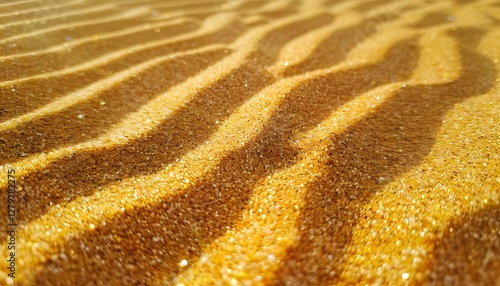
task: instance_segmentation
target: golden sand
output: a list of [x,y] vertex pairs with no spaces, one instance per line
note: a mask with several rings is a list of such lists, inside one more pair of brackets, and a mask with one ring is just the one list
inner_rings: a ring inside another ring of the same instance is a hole
[[[500,281],[500,1],[473,1],[283,0],[95,1],[18,0],[0,3],[0,184],[3,189],[1,215],[5,231],[1,231],[0,285],[498,285]],[[15,170],[17,195],[10,204],[16,208],[15,275],[9,267],[8,200],[8,170]]]

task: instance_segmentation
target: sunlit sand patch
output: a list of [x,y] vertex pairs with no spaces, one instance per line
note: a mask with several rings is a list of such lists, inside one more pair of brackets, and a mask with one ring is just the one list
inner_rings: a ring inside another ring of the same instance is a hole
[[[233,48],[239,48],[239,53],[233,53],[216,65],[210,67],[199,75],[172,89],[160,96],[143,107],[128,119],[120,123],[104,137],[91,142],[84,143],[79,147],[72,148],[72,152],[81,149],[98,146],[104,146],[108,144],[122,144],[146,132],[155,126],[170,114],[180,108],[196,94],[218,79],[223,77],[239,66],[244,60],[247,55],[252,51],[252,42],[255,44],[270,28],[260,29],[253,31],[246,36],[235,43]],[[45,107],[36,112],[7,121],[0,125],[7,129],[13,128],[18,124],[27,120],[55,112],[60,109],[74,104],[87,98],[94,96],[97,91],[104,89],[114,84],[124,76],[131,76],[135,73],[149,66],[167,59],[172,56],[170,55],[164,58],[156,59],[123,72],[118,76],[112,76],[102,81],[101,87],[93,85],[66,97],[54,103],[51,103],[50,108]],[[51,161],[49,158],[58,158],[62,156],[56,154],[69,154],[66,149],[57,150],[48,156],[42,155],[44,160],[28,158],[26,162],[45,162],[45,164]],[[283,22],[274,24],[276,27],[288,23],[295,21],[293,20],[287,20]],[[310,17],[311,16],[300,16],[298,19]],[[20,166],[25,165],[21,162]],[[222,22],[229,21],[227,19]],[[40,167],[37,163],[36,166]]]
[[26,0],[22,1],[13,1],[9,3],[4,3],[0,4],[0,7],[3,7],[16,6],[14,5],[29,3],[41,1],[42,0]]
[[223,49],[222,45],[215,45],[195,50],[191,50],[187,52],[181,52],[158,58],[146,62],[132,67],[132,68],[112,75],[81,90],[69,94],[65,97],[50,103],[43,107],[27,114],[5,122],[1,123],[0,130],[6,130],[11,129],[20,124],[54,113],[58,112],[73,105],[86,101],[118,83],[133,76],[141,71],[165,61],[180,56],[187,55],[210,50]]
[[[345,35],[344,39],[339,38],[337,42],[337,48],[329,53],[338,53],[351,52],[349,50],[356,48],[353,54],[348,58],[356,60],[373,57],[377,53],[373,48],[386,39],[391,37],[405,35],[409,37],[416,34],[415,30],[405,28],[408,24],[412,23],[424,17],[428,8],[424,7],[401,13],[402,10],[413,6],[410,2],[394,5],[384,6],[370,13],[369,16],[351,11],[353,2],[350,3],[342,3],[330,9],[332,13],[337,14],[333,24],[310,32],[290,42],[282,49],[278,60],[281,64],[277,65],[270,71],[277,74],[281,74],[291,67],[298,66],[306,60],[308,56],[315,53],[317,48],[328,38],[336,32],[345,29],[356,27],[355,32],[359,34],[355,36],[355,40],[362,36],[368,38],[356,43],[351,43],[350,34]],[[439,6],[439,9],[444,9],[451,8],[449,4],[444,3]],[[370,34],[376,30],[380,31],[371,37]],[[380,39],[375,41],[374,38]]]
[[104,56],[93,59],[83,64],[81,64],[57,71],[48,72],[31,77],[4,81],[0,82],[0,86],[8,86],[28,80],[32,78],[38,78],[36,79],[54,77],[76,72],[81,70],[90,69],[100,65],[127,55],[163,45],[169,43],[175,44],[176,43],[212,32],[215,32],[230,23],[234,19],[234,15],[227,15],[224,17],[216,17],[207,19],[200,30],[190,33],[155,42],[126,48],[109,54]]
[[[127,134],[126,137],[136,137],[157,125],[164,118],[183,106],[196,95],[196,93],[201,91],[206,87],[227,75],[241,65],[252,51],[259,40],[270,30],[276,27],[302,19],[310,17],[311,14],[305,16],[293,17],[284,21],[276,22],[272,26],[261,29],[256,29],[239,39],[234,44],[227,46],[231,50],[237,50],[237,52],[233,53],[215,65],[208,68],[195,78],[191,79],[187,82],[170,90],[164,97],[159,97],[148,105],[129,117],[130,119],[118,124],[113,133],[117,135],[122,134]],[[145,121],[147,123],[148,129],[143,127]],[[140,132],[130,133],[133,130],[141,130]],[[161,113],[161,117],[157,116]]]
[[[99,205],[104,212],[97,217],[112,217],[116,211],[121,212],[124,201],[135,201],[135,207],[143,206],[160,198],[172,194],[161,190],[174,190],[178,192],[194,183],[210,170],[210,166],[215,166],[224,153],[244,145],[246,141],[250,140],[258,131],[265,117],[258,119],[253,115],[252,122],[248,123],[248,114],[265,115],[270,116],[281,100],[281,94],[285,94],[287,90],[305,80],[299,77],[295,79],[285,80],[264,90],[244,105],[229,119],[223,123],[218,133],[205,144],[186,155],[180,162],[180,165],[175,164],[160,173],[144,177],[130,179],[128,184],[126,181],[117,186],[110,186],[108,190],[104,190],[85,200],[85,205]],[[82,223],[95,224],[95,215],[86,216],[82,214],[76,218],[79,224],[68,223],[64,228],[58,228],[56,233],[39,231],[41,226],[45,225],[53,216],[49,213],[34,225],[30,225],[26,230],[28,235],[30,229],[36,230],[33,235],[43,235],[44,239],[32,237],[28,241],[42,240],[47,242],[52,241],[57,241],[57,236],[71,233],[76,236],[75,229],[66,229],[66,227],[76,226],[80,227]],[[63,216],[66,211],[70,216],[83,203],[79,198],[61,210],[57,207],[53,208],[54,216],[59,217]],[[140,192],[131,192],[124,186],[129,185],[141,189],[140,184],[147,184],[149,188],[155,186],[156,191],[146,193]],[[214,82],[206,79],[214,73],[209,70],[203,75],[202,73],[200,82]],[[174,102],[162,102],[166,99],[160,99],[165,108],[175,106]],[[239,61],[230,57],[222,61],[233,64]],[[173,177],[167,174],[184,174],[185,170],[192,170],[189,174]],[[130,122],[124,124],[123,130],[116,135],[121,134],[125,129],[130,130]],[[123,198],[110,205],[110,203],[116,196]],[[183,86],[197,87],[197,84],[187,83]],[[268,113],[256,113],[255,110],[263,110],[268,110]],[[245,54],[232,56],[242,59]],[[150,104],[158,108],[160,102]],[[252,36],[256,42],[259,37]],[[308,77],[313,78],[321,73]],[[144,108],[146,112],[152,108]],[[238,142],[237,146],[230,142]],[[25,171],[21,169],[20,176]],[[107,193],[111,199],[106,199]],[[250,45],[248,51],[253,50]],[[209,158],[204,154],[211,154]],[[20,166],[27,165],[21,162]],[[89,218],[88,223],[84,218]],[[153,126],[159,123],[155,122]]]
[[487,15],[492,18],[498,20],[500,20],[500,8],[494,7],[490,7],[486,8],[481,8],[480,10],[483,14]]
[[[458,105],[447,114],[432,150],[424,162],[388,185],[371,200],[363,209],[363,218],[354,231],[353,239],[356,246],[349,249],[349,260],[345,262],[346,267],[343,276],[347,281],[356,274],[360,280],[372,280],[383,284],[389,281],[414,281],[420,284],[433,275],[433,271],[426,268],[429,264],[429,254],[434,251],[435,242],[442,238],[447,226],[441,221],[450,221],[467,213],[472,213],[499,204],[500,197],[497,191],[500,186],[500,179],[486,175],[499,173],[500,149],[494,137],[498,137],[495,126],[499,123],[499,113],[496,108],[492,108],[500,99],[497,93],[493,91],[487,94],[472,98]],[[422,54],[411,84],[445,84],[459,79],[459,75],[464,72],[460,64],[458,49],[455,40],[437,32],[421,39]],[[470,150],[463,145],[472,137],[477,138],[475,150]],[[483,41],[491,42],[494,31],[490,33]],[[487,54],[491,43],[487,43],[482,50]],[[378,230],[374,230],[375,223],[384,225]],[[384,250],[374,256],[374,249]],[[398,202],[410,202],[409,206]],[[489,55],[498,56],[498,51]],[[490,158],[486,164],[483,158]],[[473,165],[474,173],[469,169]],[[372,273],[378,273],[375,278]]]
[[[177,163],[169,166],[160,173],[138,178],[134,178],[107,187],[89,198],[79,198],[67,204],[54,208],[42,218],[31,223],[24,233],[27,245],[31,241],[46,241],[45,247],[40,249],[39,257],[47,257],[51,248],[50,245],[54,246],[68,237],[78,236],[79,232],[100,222],[107,218],[111,218],[127,209],[141,207],[184,190],[199,180],[218,163],[223,155],[241,145],[228,144],[228,139],[235,134],[241,135],[255,132],[256,126],[246,124],[247,113],[237,112],[214,137],[201,147],[188,154]],[[43,231],[45,225],[57,217],[66,217],[66,224],[55,229]],[[31,265],[42,262],[35,256],[25,262]],[[256,100],[259,105],[251,104],[258,109],[268,105],[260,103]],[[233,138],[232,142],[236,141],[244,144],[245,140],[241,138]],[[130,192],[129,187],[136,188],[143,191]],[[82,207],[89,205],[95,206],[95,208]],[[95,213],[95,209],[100,209],[99,213]],[[256,119],[253,124],[259,124]],[[80,214],[75,217],[75,212]],[[204,154],[210,154],[209,158]],[[146,186],[149,191],[145,192]],[[185,170],[190,170],[189,174]]]
[[281,49],[280,55],[277,62],[280,63],[270,68],[270,71],[277,74],[281,74],[287,68],[303,61],[310,55],[319,44],[333,32],[344,27],[347,27],[357,23],[361,20],[360,15],[348,11],[343,13],[335,19],[333,25],[328,25],[320,29],[315,30],[295,39]]
[[116,37],[120,37],[151,29],[153,30],[159,28],[169,25],[184,23],[187,21],[183,19],[175,19],[173,20],[169,20],[157,22],[151,24],[147,23],[134,26],[115,32],[108,33],[96,34],[76,39],[41,50],[34,51],[22,53],[19,53],[7,56],[0,56],[0,60],[13,60],[21,58],[28,58],[34,56],[38,56],[50,53],[63,52],[69,49],[73,49],[78,46],[88,43],[94,42],[97,40],[104,40],[104,41],[112,39]]
[[[286,8],[288,4],[287,1],[271,1],[273,2],[266,3],[264,7],[262,12],[271,12],[275,10],[279,10],[283,8]],[[312,1],[309,2],[315,2],[314,0]]]
[[[253,190],[253,195],[246,210],[242,214],[242,219],[235,228],[213,243],[204,250],[205,254],[186,271],[179,275],[175,282],[186,285],[197,284],[210,284],[220,281],[229,284],[233,283],[258,284],[275,279],[272,275],[265,275],[268,271],[272,273],[277,270],[279,261],[284,259],[283,250],[295,244],[296,229],[286,226],[295,223],[302,207],[303,197],[308,183],[314,182],[315,178],[324,175],[322,171],[325,163],[323,158],[328,151],[321,142],[325,142],[334,134],[339,134],[343,132],[345,127],[352,125],[358,120],[369,114],[371,109],[383,103],[386,97],[390,97],[395,90],[401,88],[402,81],[375,89],[357,97],[333,112],[329,117],[316,127],[303,134],[297,134],[296,146],[305,150],[304,158],[291,167],[268,176]],[[296,80],[304,81],[330,73],[351,67],[350,65],[341,65],[336,69],[329,69],[316,72],[312,75],[296,77]],[[261,243],[246,244],[249,237],[251,241],[256,241]],[[391,43],[386,41],[385,45],[390,47]],[[375,57],[372,61],[380,60]]]
[[[205,254],[189,269],[178,276],[177,283],[184,283],[185,285],[214,283],[222,277],[223,283],[256,283],[273,280],[273,275],[265,275],[268,271],[273,272],[277,270],[279,261],[284,258],[283,250],[295,244],[296,229],[289,226],[295,224],[303,204],[303,197],[306,191],[305,186],[324,174],[322,170],[324,163],[325,146],[319,143],[326,140],[333,134],[341,133],[345,127],[350,125],[368,113],[370,109],[383,102],[382,98],[389,95],[395,90],[401,87],[401,83],[395,83],[369,92],[358,97],[330,115],[324,122],[305,134],[296,134],[302,141],[296,144],[307,150],[304,158],[291,167],[268,176],[253,190],[254,194],[247,208],[242,214],[242,219],[235,228],[209,246],[205,249]],[[248,240],[261,243],[246,244]]]
[[[407,186],[398,186],[399,179],[384,188],[364,209],[363,213],[366,218],[359,222],[353,236],[354,240],[358,239],[366,242],[359,245],[365,245],[349,251],[349,260],[344,263],[350,266],[342,272],[346,280],[355,272],[364,275],[365,271],[365,265],[361,270],[354,265],[364,265],[366,259],[380,259],[375,265],[384,265],[384,269],[370,269],[370,273],[377,272],[379,279],[375,283],[385,283],[382,281],[396,281],[400,279],[406,280],[409,276],[414,277],[413,268],[418,268],[424,259],[419,258],[412,261],[406,260],[407,251],[413,251],[413,257],[420,255],[425,256],[428,251],[420,247],[425,241],[423,235],[419,241],[416,234],[418,242],[412,247],[398,239],[394,245],[391,237],[391,245],[384,247],[377,245],[379,239],[383,241],[385,230],[374,231],[372,227],[372,221],[380,220],[379,215],[389,216],[387,207],[377,199],[382,196],[398,195],[397,200],[410,200]],[[425,36],[420,39],[420,45],[421,54],[413,77],[404,85],[421,84],[434,84],[447,83],[457,79],[461,68],[457,48],[454,40],[442,34],[436,33],[429,36]],[[394,216],[394,220],[404,220],[397,223],[397,232],[404,223],[408,224],[408,217],[404,213]],[[385,250],[378,256],[366,257],[364,253],[372,251],[374,247]],[[397,270],[390,273],[401,273],[386,280],[387,277],[382,278],[383,273],[392,270]],[[386,228],[387,233],[394,234],[395,230],[390,231]],[[418,205],[414,198],[411,204]],[[373,279],[370,277],[364,277],[360,279]],[[394,221],[390,221],[390,225],[395,225]],[[416,223],[413,217],[411,223]],[[409,188],[414,189],[415,185]],[[416,206],[412,206],[413,211]],[[395,212],[392,208],[390,212]],[[388,217],[384,217],[385,222]],[[373,241],[369,242],[371,237]]]
[[[73,17],[80,19],[84,16],[95,17],[103,12],[107,13],[112,9],[113,5],[111,4],[102,4],[75,10],[64,11],[53,14],[48,13],[44,15],[37,15],[31,18],[28,17],[24,19],[16,21],[5,23],[0,26],[1,29],[10,29],[21,28],[17,35],[21,35],[28,30],[29,25],[38,24],[45,25],[41,23],[44,23],[50,25],[53,21],[58,20],[61,22],[69,23],[73,21]],[[1,36],[4,38],[9,38],[9,36],[15,36],[10,33],[5,33],[7,34]]]
[[13,36],[5,38],[0,40],[0,44],[4,45],[18,40],[42,36],[45,33],[54,31],[67,29],[70,30],[76,27],[80,26],[84,26],[88,24],[93,24],[100,23],[104,26],[108,22],[145,15],[149,12],[149,9],[145,7],[140,7],[120,14],[102,18],[75,22],[66,24],[58,25],[50,27],[43,29],[33,31],[20,35]]
[[[304,186],[317,175],[313,172],[322,173],[317,169],[319,156],[311,156],[299,162],[290,168],[267,177],[253,190],[254,194],[251,199],[246,210],[241,215],[241,220],[235,228],[227,231],[225,235],[207,247],[199,260],[189,262],[193,264],[173,281],[187,285],[211,284],[218,281],[227,284],[235,283],[258,284],[274,277],[264,274],[276,271],[279,263],[283,256],[282,250],[293,245],[296,231],[293,227],[302,204],[302,199],[304,192]],[[160,278],[162,273],[157,274]],[[258,243],[248,243],[254,241]]]
[[[241,145],[228,144],[237,140],[244,145],[244,138],[227,139],[235,134],[241,135],[247,133],[254,134],[259,121],[254,119],[253,125],[246,124],[248,108],[259,110],[270,103],[267,94],[263,96],[254,98],[243,111],[237,112],[224,124],[214,138],[199,148],[188,154],[179,163],[170,166],[160,173],[140,178],[135,178],[125,181],[118,185],[113,185],[88,198],[78,199],[64,206],[56,207],[38,221],[34,221],[25,231],[27,244],[31,241],[43,241],[47,243],[40,250],[39,257],[47,257],[51,243],[55,246],[62,239],[78,235],[78,231],[86,229],[104,218],[110,218],[126,209],[144,206],[161,198],[181,191],[196,182],[197,178],[201,178],[210,168],[216,165],[222,155],[232,149],[237,148]],[[47,223],[55,218],[63,216],[67,218],[67,223],[53,230],[41,231]],[[154,187],[155,191],[142,192],[144,191],[130,192],[126,185],[141,189],[142,184],[148,188]],[[81,207],[87,205],[92,205],[102,210],[95,215],[94,208]],[[32,265],[35,261],[29,260],[25,262]],[[81,215],[74,217],[75,211]],[[212,154],[207,158],[204,154]],[[191,169],[189,173],[184,172]]]
[[456,59],[459,59],[457,52],[456,42],[448,37],[442,35],[442,33],[436,32],[437,33],[432,33],[428,36],[421,39],[421,58],[412,79],[412,84],[429,84],[446,83],[458,79],[461,67],[460,62]]
[[[346,280],[356,276],[361,280],[376,279],[369,273],[377,273],[378,282],[383,284],[388,281],[414,281],[422,284],[434,270],[427,268],[436,243],[449,230],[443,221],[450,221],[467,214],[472,215],[482,209],[498,206],[500,199],[498,191],[500,183],[497,177],[489,175],[498,173],[500,160],[496,126],[500,123],[498,119],[500,114],[492,107],[500,102],[498,96],[490,93],[467,101],[454,109],[447,116],[437,138],[437,142],[428,158],[421,164],[386,187],[363,208],[364,218],[355,230],[353,237],[355,247],[350,247],[349,256],[343,275]],[[471,137],[479,138],[475,150],[467,150],[465,142]],[[449,261],[460,264],[450,252]],[[452,270],[451,265],[439,264],[444,269]],[[377,255],[373,254],[375,249],[383,250]],[[374,224],[383,225],[374,231]],[[490,279],[495,276],[487,275],[484,279]],[[472,166],[474,172],[469,171]],[[472,274],[475,269],[470,269]]]

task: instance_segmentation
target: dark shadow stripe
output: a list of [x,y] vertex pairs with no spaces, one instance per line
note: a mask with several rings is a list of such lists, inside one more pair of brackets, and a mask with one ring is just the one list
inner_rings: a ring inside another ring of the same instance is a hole
[[[367,117],[347,128],[343,134],[331,138],[331,144],[327,166],[327,174],[309,185],[303,209],[297,223],[297,227],[300,231],[298,242],[289,249],[280,269],[276,273],[275,281],[270,281],[270,285],[283,285],[287,283],[294,285],[331,285],[343,282],[340,278],[346,257],[346,251],[351,243],[352,233],[358,222],[364,205],[389,182],[421,162],[428,154],[434,144],[436,135],[446,114],[455,104],[474,96],[486,93],[493,87],[497,72],[492,62],[487,58],[467,48],[462,48],[460,52],[462,57],[463,71],[462,76],[452,83],[431,85],[417,85],[400,89],[386,102]],[[358,283],[362,282],[364,278],[360,276]],[[380,178],[384,178],[385,183],[380,182]],[[329,254],[333,259],[328,259]]]
[[445,24],[455,21],[454,16],[440,12],[433,12],[427,14],[419,21],[413,24],[410,25],[417,28],[423,28]]
[[391,15],[380,16],[369,18],[354,26],[348,27],[334,32],[327,38],[321,42],[307,58],[303,61],[287,68],[284,73],[285,76],[291,76],[318,69],[330,67],[338,63],[346,57],[349,52],[366,39],[377,32],[378,26],[387,21],[395,20],[399,17],[394,14],[389,14]]
[[[119,181],[130,177],[155,173],[207,140],[218,128],[216,121],[222,122],[247,100],[260,90],[274,82],[274,78],[263,69],[275,61],[281,46],[298,35],[322,25],[331,19],[327,14],[287,25],[270,32],[257,44],[257,50],[249,56],[247,62],[225,77],[199,93],[181,109],[162,122],[151,132],[127,144],[88,151],[84,151],[51,163],[46,168],[29,174],[22,178],[25,192],[20,193],[20,200],[29,205],[30,212],[18,216],[19,221],[30,221],[42,215],[53,205],[81,196],[90,195],[109,183]],[[48,173],[57,175],[48,177]]]
[[[393,62],[409,64],[411,68],[416,60],[416,45],[412,43],[401,43],[393,48],[382,62],[374,65],[323,76],[312,80],[291,91],[258,136],[243,147],[225,156],[219,165],[205,177],[204,181],[190,188],[186,192],[147,206],[128,211],[109,220],[106,225],[71,240],[62,247],[68,252],[72,253],[64,263],[57,261],[48,262],[38,274],[36,281],[48,285],[56,276],[51,272],[57,268],[67,275],[68,285],[77,281],[83,277],[89,281],[95,281],[96,277],[91,276],[97,269],[109,276],[112,281],[132,284],[139,283],[140,279],[147,279],[142,283],[151,283],[141,272],[141,267],[131,268],[125,265],[135,265],[138,258],[143,257],[143,267],[153,272],[161,272],[167,284],[180,271],[178,263],[184,258],[192,263],[199,257],[204,247],[222,235],[239,220],[242,211],[246,206],[256,184],[263,178],[270,174],[295,163],[298,158],[300,150],[295,149],[290,142],[295,132],[302,132],[312,128],[322,121],[335,109],[364,91],[384,83],[406,77],[411,71],[401,65],[393,66]],[[103,269],[101,262],[93,259],[98,254],[107,266]],[[161,260],[162,264],[155,264],[151,262],[155,255]],[[110,270],[116,267],[125,270],[119,274]],[[122,255],[128,250],[133,251],[133,255]],[[89,247],[88,252],[80,247],[82,244]],[[162,249],[161,253],[153,253],[153,249]],[[162,238],[155,243],[155,237]],[[383,71],[392,70],[392,74]],[[117,257],[121,259],[118,266]],[[115,234],[110,238],[109,233]],[[100,250],[94,249],[98,245]]]
[[[34,51],[62,44],[67,36],[71,36],[74,39],[95,34],[99,35],[103,33],[116,32],[120,31],[125,27],[136,25],[140,26],[147,23],[153,24],[156,18],[149,15],[140,15],[119,20],[103,20],[98,17],[101,13],[103,17],[109,17],[111,12],[116,15],[126,12],[126,10],[108,10],[89,13],[84,16],[74,15],[63,21],[59,18],[47,20],[42,24],[37,21],[21,24],[11,27],[7,27],[6,32],[12,31],[10,35],[23,34],[19,32],[34,31],[38,28],[47,28],[55,23],[60,24],[71,24],[71,21],[75,21],[73,18],[77,16],[80,18],[95,20],[95,23],[90,23],[79,25],[74,25],[72,31],[65,27],[55,31],[50,31],[36,36],[29,39],[20,39],[14,42],[4,43],[0,49],[3,55],[13,54],[23,52]],[[214,11],[208,13],[198,12],[189,14],[189,11],[185,11],[182,15],[162,18],[161,21],[178,18],[198,18],[200,21],[209,16],[215,14]],[[155,13],[161,13],[162,9],[156,9]],[[176,11],[166,10],[167,14]],[[15,43],[15,47],[11,46]],[[78,19],[80,22],[82,19]],[[148,32],[146,29],[144,32]]]
[[[103,33],[118,32],[127,26],[142,25],[148,20],[143,15],[123,17],[120,19],[110,20],[101,18],[107,18],[111,16],[118,16],[118,12],[110,15],[110,11],[100,12],[103,17],[97,17],[97,13],[88,17],[94,20],[92,23],[78,24],[71,26],[70,22],[68,26],[59,28],[57,30],[49,31],[26,38],[12,40],[6,39],[6,43],[0,43],[0,55],[3,57],[20,53],[34,52],[56,46],[60,46],[64,43],[71,44],[71,40],[76,40],[82,37],[87,37],[93,35],[99,35]],[[16,28],[9,28],[11,35],[21,35],[40,29],[49,28],[51,23],[47,21],[42,25],[39,21],[22,25]],[[110,48],[102,46],[103,51]],[[149,31],[144,29],[144,34]]]
[[114,60],[100,64],[90,68],[56,77],[44,79],[34,79],[14,85],[5,87],[0,87],[0,96],[7,99],[1,107],[4,111],[0,110],[0,120],[6,120],[18,116],[42,106],[69,93],[86,86],[96,81],[103,79],[109,75],[153,58],[166,55],[172,53],[202,47],[210,44],[225,43],[230,43],[246,31],[249,28],[237,21],[229,24],[220,30],[190,39],[169,43],[126,55]]
[[[83,14],[82,12],[81,14],[77,13],[65,16],[55,17],[52,15],[43,18],[44,24],[41,23],[42,18],[32,19],[30,21],[26,20],[25,22],[13,24],[6,24],[6,26],[0,27],[1,32],[0,35],[0,39],[4,39],[8,37],[16,36],[21,34],[42,29],[53,26],[64,24],[70,24],[73,22],[96,18],[97,19],[108,16],[113,10],[108,8],[101,10],[93,11]],[[4,53],[3,48],[1,51],[2,55]]]
[[[7,59],[0,63],[0,69],[9,69],[9,72],[0,76],[0,80],[9,80],[37,75],[46,72],[63,70],[69,67],[87,62],[95,58],[134,46],[167,39],[176,36],[195,31],[200,26],[190,21],[186,21],[178,24],[166,24],[162,26],[160,32],[156,32],[154,28],[146,29],[125,35],[99,39],[95,41],[86,42],[76,46],[72,46],[70,51],[65,50],[31,56],[27,56],[19,58]],[[74,34],[66,31],[59,31],[49,38],[60,40],[60,44],[64,43],[69,37],[76,40],[78,33],[82,35],[89,36],[94,33],[90,30],[88,33],[83,30]],[[25,47],[31,47],[46,48],[40,36],[27,39],[18,45],[21,50]],[[123,20],[116,28],[122,27],[129,20]],[[142,22],[142,20],[138,20],[135,24]],[[46,43],[50,46],[54,43]]]
[[360,4],[355,7],[355,10],[360,12],[365,13],[372,11],[372,10],[381,6],[384,6],[384,4],[388,4],[389,1],[383,0],[381,1],[377,0],[373,0],[371,1],[365,1],[358,3]]
[[[110,88],[95,95],[92,99],[68,108],[62,111],[22,124],[11,130],[0,132],[0,139],[4,141],[1,147],[10,152],[0,159],[0,165],[11,163],[21,159],[20,154],[31,155],[45,152],[94,139],[106,132],[131,113],[136,111],[163,92],[195,75],[228,54],[229,50],[220,50],[179,57],[161,62],[129,79],[123,81]],[[163,74],[176,76],[164,77]],[[79,118],[80,114],[84,118]]]
[[[262,8],[267,2],[266,0],[250,0],[244,2],[238,6],[238,10],[245,11],[246,11],[258,8]],[[259,12],[254,12],[254,14],[257,14]]]
[[500,281],[498,274],[500,270],[500,206],[497,205],[488,207],[471,214],[468,213],[455,219],[447,226],[442,239],[436,241],[433,254],[428,256],[433,258],[421,271],[426,274],[425,285],[498,285]]

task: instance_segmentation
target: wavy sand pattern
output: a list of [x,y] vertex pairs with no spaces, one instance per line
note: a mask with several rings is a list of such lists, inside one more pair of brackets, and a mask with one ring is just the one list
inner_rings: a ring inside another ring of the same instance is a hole
[[[6,259],[0,260],[1,285],[405,285],[500,285],[500,1],[434,1],[430,0],[382,1],[282,0],[98,1],[19,0],[0,3],[0,162],[2,191],[7,194],[7,169],[15,169],[17,178],[16,278],[9,278]],[[1,231],[1,249],[7,258],[7,232]],[[3,198],[0,217],[7,218],[7,198]]]

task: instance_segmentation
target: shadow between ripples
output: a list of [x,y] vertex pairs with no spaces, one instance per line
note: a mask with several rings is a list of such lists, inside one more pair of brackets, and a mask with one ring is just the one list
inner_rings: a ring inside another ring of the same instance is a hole
[[[217,121],[222,122],[240,106],[260,90],[273,83],[275,79],[264,69],[275,61],[281,46],[298,35],[325,24],[331,20],[331,16],[325,14],[284,26],[270,32],[259,42],[256,51],[248,56],[247,61],[228,75],[202,91],[183,107],[159,124],[155,129],[141,137],[123,145],[79,152],[71,156],[54,161],[41,170],[35,171],[23,177],[25,192],[20,193],[20,200],[30,209],[29,213],[19,215],[19,220],[30,221],[44,214],[52,205],[71,200],[75,197],[89,195],[98,190],[104,185],[131,177],[155,173],[207,140],[217,129]],[[266,49],[270,46],[276,47],[276,49]]]
[[432,256],[433,258],[428,265],[425,265],[426,279],[426,284],[433,285],[500,285],[500,277],[497,276],[500,271],[500,206],[497,205],[488,207],[471,214],[468,213],[455,219],[447,226],[442,239],[436,242]]
[[210,33],[189,39],[172,42],[144,49],[107,62],[103,61],[91,67],[48,78],[39,79],[35,78],[24,81],[20,83],[0,87],[0,95],[4,94],[8,99],[0,108],[0,117],[3,121],[25,113],[40,107],[69,93],[85,87],[92,83],[106,78],[111,74],[118,72],[156,57],[164,56],[173,53],[201,47],[212,44],[227,44],[232,42],[248,29],[249,27],[238,21],[233,21],[220,30]]
[[[409,74],[407,68],[396,68],[404,64],[414,66],[418,57],[415,42],[402,42],[393,47],[381,63],[327,75],[312,80],[294,89],[285,98],[280,107],[256,137],[243,147],[225,156],[219,165],[206,176],[204,180],[183,192],[150,205],[125,212],[109,220],[106,225],[73,239],[62,247],[72,253],[64,263],[57,261],[48,262],[37,276],[36,281],[50,284],[54,276],[53,270],[67,274],[68,284],[73,283],[82,277],[91,281],[98,279],[93,273],[105,271],[111,277],[113,282],[132,283],[152,283],[152,279],[141,274],[145,271],[162,272],[164,283],[169,283],[180,271],[179,262],[183,259],[190,261],[198,259],[204,248],[222,235],[238,221],[242,212],[245,208],[256,184],[268,175],[295,163],[301,153],[290,142],[295,133],[311,129],[323,120],[335,109],[363,92],[382,84],[406,78]],[[120,267],[123,271],[118,276],[109,269]],[[152,257],[159,259],[161,263],[152,262]],[[89,250],[82,249],[81,245],[88,246]],[[93,259],[98,254],[101,260]],[[251,78],[257,78],[254,73]]]
[[[309,185],[297,227],[300,231],[298,243],[289,248],[280,269],[276,273],[276,279],[269,284],[275,285],[330,285],[342,282],[340,277],[352,237],[352,233],[360,218],[363,207],[373,196],[398,176],[420,163],[427,156],[434,144],[436,135],[447,112],[456,104],[471,97],[486,93],[493,87],[497,72],[494,65],[489,59],[464,45],[463,33],[452,33],[462,46],[460,52],[463,68],[461,77],[453,82],[445,84],[408,86],[397,91],[389,100],[378,107],[368,116],[352,126],[348,127],[342,134],[332,137],[326,166],[327,174]],[[394,67],[411,70],[401,62]],[[408,54],[408,60],[416,56]]]
[[[212,50],[212,51],[177,57],[157,64],[143,71],[128,79],[118,83],[112,87],[97,94],[87,101],[67,108],[59,112],[19,125],[14,129],[0,132],[0,142],[3,150],[9,150],[0,159],[0,165],[16,162],[26,156],[46,152],[87,141],[97,138],[128,116],[170,88],[188,79],[229,54],[229,50],[225,49]],[[161,75],[175,75],[167,77]]]

